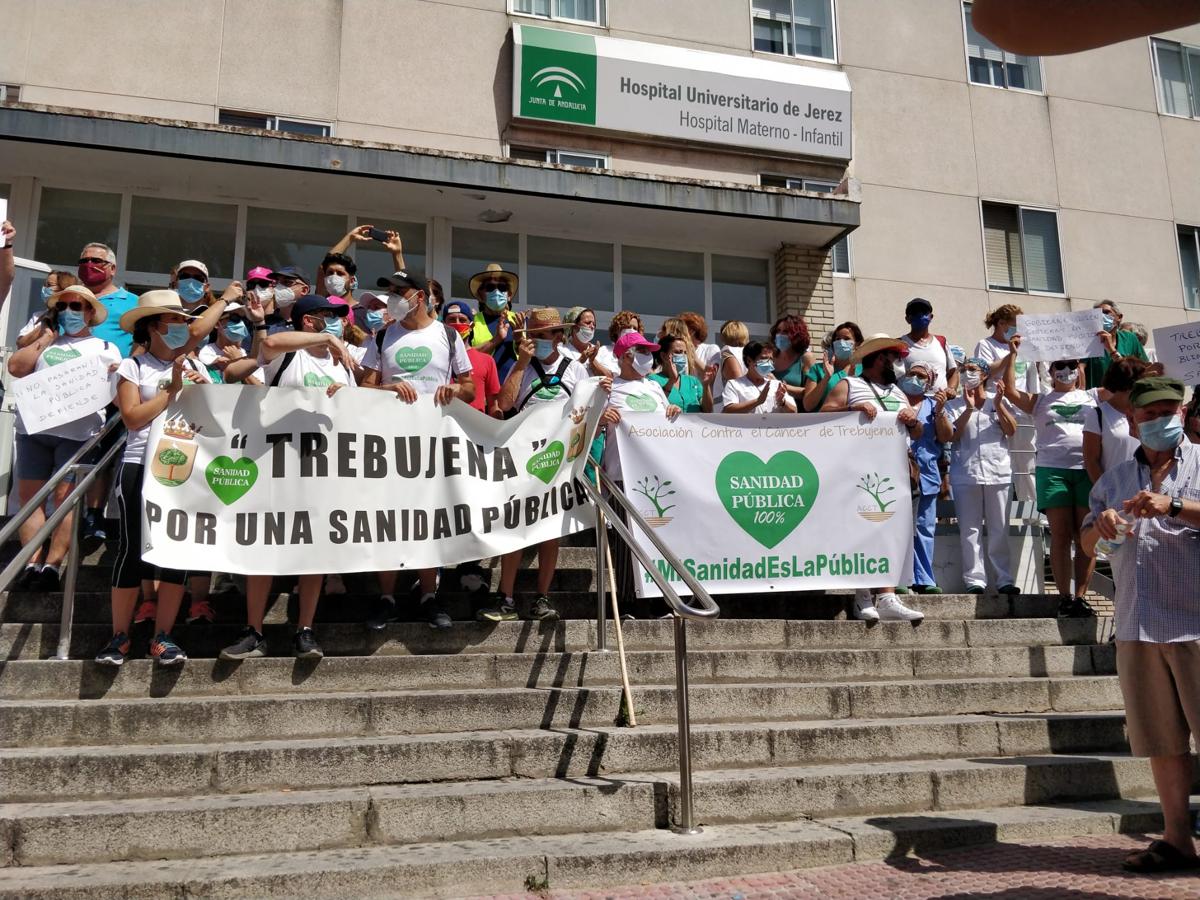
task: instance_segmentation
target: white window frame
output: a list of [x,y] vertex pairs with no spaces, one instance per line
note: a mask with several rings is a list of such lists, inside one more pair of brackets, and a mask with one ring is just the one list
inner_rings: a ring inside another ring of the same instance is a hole
[[[760,173],[760,186],[779,187],[775,185],[763,185],[763,178],[777,178],[785,180],[785,189],[792,190],[812,190],[808,185],[815,184],[830,188],[830,192],[836,189],[839,183],[826,179],[792,175],[780,175],[772,173]],[[853,278],[853,270],[851,238],[849,233],[834,244],[845,241],[847,271],[840,272],[833,268],[833,244],[829,248],[831,259],[831,272],[834,277],[843,278]]]
[[[277,115],[247,110],[239,110],[227,108],[217,108],[215,124],[222,125],[220,118],[223,112],[231,115],[263,117],[266,121],[265,130],[287,135],[334,137],[334,126],[332,122],[287,115]],[[279,127],[279,122],[294,122],[298,124],[320,126],[328,132],[324,135],[308,135],[297,132],[291,132]],[[226,125],[223,127],[243,127],[245,126]]]
[[18,84],[8,83],[0,84],[0,102],[20,102],[20,98],[21,86]]
[[1196,120],[1200,118],[1200,85],[1192,84],[1190,67],[1186,63],[1186,54],[1183,58],[1183,71],[1188,84],[1190,114],[1166,112],[1157,49],[1157,45],[1161,44],[1174,46],[1182,52],[1191,50],[1200,55],[1200,46],[1150,36],[1148,40],[1158,110],[1159,114],[1170,117]]
[[968,47],[968,36],[966,30],[966,10],[972,5],[971,0],[962,0],[960,11],[960,21],[963,40],[964,62],[964,68],[967,84],[972,86],[1044,96],[1046,94],[1045,87],[1045,72],[1041,56],[1025,57],[1037,60],[1038,71],[1041,88],[1036,90],[1028,88],[1015,87],[1008,85],[998,85],[973,81],[971,77],[971,59]]
[[1196,306],[1191,304],[1187,292],[1187,280],[1183,268],[1183,260],[1182,255],[1179,251],[1180,236],[1179,231],[1183,229],[1190,230],[1197,249],[1197,259],[1200,260],[1200,226],[1194,226],[1175,222],[1175,247],[1178,260],[1181,283],[1181,290],[1184,300],[1184,310],[1200,310],[1200,298],[1197,298]]
[[[596,171],[611,169],[611,157],[607,154],[585,150],[551,147],[533,144],[518,143],[514,145],[510,143],[506,147],[505,157],[517,159],[511,155],[514,148],[523,150],[542,151],[545,155],[545,163],[574,166],[577,164],[566,162],[561,162],[561,156],[564,154],[582,157],[591,157],[600,162],[600,166],[576,166]],[[533,161],[519,159],[516,161]]]
[[[984,279],[984,289],[990,292],[1059,298],[1066,298],[1070,296],[1063,247],[1059,209],[1003,199],[986,198],[981,198],[978,207],[981,242],[981,251]],[[1026,288],[994,288],[988,283],[987,272],[987,256],[983,208],[985,204],[989,204],[1010,207],[1017,210],[1023,272]],[[1020,214],[1022,210],[1053,213],[1055,218],[1055,228],[1059,251],[1060,273],[1063,284],[1063,292],[1032,290],[1028,288],[1029,281],[1024,238],[1023,220]]]
[[542,16],[535,13],[522,12],[515,9],[514,0],[507,0],[507,11],[509,15],[532,19],[544,22],[554,21],[607,29],[608,0],[597,0],[597,21],[567,17],[555,14],[558,4],[558,0],[550,0],[550,6],[551,12],[549,16]]
[[[838,13],[836,0],[828,0],[830,7],[830,27],[833,53],[832,57],[816,56],[796,53],[794,49],[795,44],[794,31],[792,39],[793,51],[789,53],[776,53],[769,51],[754,49],[754,23],[756,18],[754,10],[753,0],[749,0],[748,7],[750,31],[750,47],[753,54],[776,59],[781,57],[832,64],[839,64],[840,58],[840,44],[838,30]],[[791,20],[794,26],[794,5]]]

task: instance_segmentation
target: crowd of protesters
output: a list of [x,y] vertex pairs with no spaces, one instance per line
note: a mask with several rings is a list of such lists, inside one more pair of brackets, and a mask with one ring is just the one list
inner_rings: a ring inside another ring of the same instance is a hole
[[[213,574],[154,570],[140,560],[140,485],[149,426],[188,383],[292,386],[334,393],[349,386],[388,391],[407,404],[426,394],[442,405],[459,400],[500,419],[539,403],[566,403],[580,381],[597,376],[608,400],[594,454],[614,481],[621,483],[619,448],[602,434],[628,409],[654,409],[670,419],[681,414],[796,414],[823,412],[896,413],[909,438],[914,518],[913,583],[857,592],[853,610],[858,619],[918,621],[923,617],[897,595],[938,593],[933,548],[939,498],[953,497],[959,528],[964,586],[969,593],[1019,594],[1009,547],[1010,443],[1023,421],[1036,431],[1036,505],[1049,522],[1051,564],[1062,616],[1091,616],[1085,596],[1094,561],[1081,547],[1092,484],[1133,454],[1138,445],[1129,397],[1139,379],[1162,373],[1148,358],[1138,325],[1126,325],[1116,304],[1102,302],[1104,356],[1037,365],[1018,360],[1017,306],[1008,303],[987,314],[986,333],[969,357],[933,330],[933,303],[914,297],[904,308],[905,333],[865,336],[856,322],[843,322],[815,341],[803,316],[783,315],[759,341],[743,321],[708,323],[700,314],[684,310],[647,336],[641,315],[627,309],[613,315],[602,343],[594,309],[518,309],[519,277],[493,262],[469,280],[470,300],[446,299],[441,285],[407,269],[399,234],[363,224],[332,245],[311,278],[302,268],[255,265],[218,294],[203,259],[182,260],[170,273],[169,287],[135,296],[118,285],[115,253],[102,243],[85,245],[75,272],[53,271],[41,289],[46,308],[22,329],[8,367],[16,378],[83,355],[99,355],[117,382],[114,408],[129,433],[115,479],[118,534],[112,586],[113,636],[96,660],[118,666],[127,656],[132,623],[154,620],[153,658],[166,665],[187,659],[170,635],[186,595],[188,622],[212,621]],[[18,419],[16,476],[19,501],[26,502],[105,424],[100,412],[40,434],[27,434]],[[481,621],[558,618],[549,598],[559,544],[539,544],[536,592],[521,613],[514,595],[520,551],[501,558],[499,585],[476,612]],[[245,579],[246,631],[221,656],[241,660],[264,655],[263,625],[273,578],[253,575]],[[300,576],[295,655],[320,658],[313,624],[319,597],[343,589],[338,574]],[[17,588],[56,591],[74,525],[69,516],[16,580]],[[373,239],[390,252],[395,272],[362,290],[350,247]],[[102,510],[110,493],[109,478],[100,477],[88,500],[81,529],[85,552],[108,538]],[[418,607],[432,628],[449,628],[451,620],[438,598],[439,570],[427,568],[417,575]],[[382,572],[367,627],[381,630],[399,614],[395,572]],[[1200,401],[1195,396],[1182,415],[1183,431],[1200,442]],[[397,367],[397,353],[411,347],[430,361],[414,373]],[[630,590],[634,571],[626,553],[617,555],[618,579]],[[28,542],[45,521],[39,511],[22,526],[21,539]],[[13,228],[5,222],[4,243],[12,245]],[[71,486],[64,480],[55,497],[60,501]]]

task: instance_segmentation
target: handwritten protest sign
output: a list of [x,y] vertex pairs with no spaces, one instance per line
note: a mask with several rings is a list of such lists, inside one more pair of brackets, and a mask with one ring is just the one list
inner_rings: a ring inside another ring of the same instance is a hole
[[1097,335],[1103,328],[1103,313],[1098,308],[1073,312],[1029,315],[1018,315],[1017,320],[1017,331],[1023,337],[1018,355],[1022,360],[1051,362],[1062,359],[1081,359],[1104,356],[1104,346]]
[[1178,378],[1186,385],[1200,384],[1200,323],[1187,323],[1155,329],[1153,333],[1155,349],[1167,375]]
[[43,432],[75,421],[105,408],[112,399],[114,393],[108,377],[108,366],[104,358],[94,353],[52,366],[14,381],[12,387],[24,427],[31,434]]

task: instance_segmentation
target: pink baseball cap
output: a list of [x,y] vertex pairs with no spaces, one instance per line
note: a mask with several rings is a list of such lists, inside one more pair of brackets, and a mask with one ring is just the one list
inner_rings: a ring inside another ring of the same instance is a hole
[[615,357],[619,360],[628,350],[634,347],[643,347],[652,352],[656,352],[660,349],[660,345],[647,340],[642,334],[635,332],[631,332],[618,338],[614,346],[613,352]]
[[276,282],[272,271],[269,267],[257,266],[248,271],[246,277],[246,282],[257,280],[262,280],[272,283]]

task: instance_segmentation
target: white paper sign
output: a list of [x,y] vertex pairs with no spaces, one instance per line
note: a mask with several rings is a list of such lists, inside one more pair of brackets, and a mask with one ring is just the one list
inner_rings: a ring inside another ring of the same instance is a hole
[[29,434],[40,433],[75,421],[104,409],[112,401],[114,389],[108,375],[108,364],[101,355],[89,354],[47,368],[14,381],[12,387],[23,425]]
[[1186,385],[1200,385],[1200,323],[1188,323],[1160,328],[1153,330],[1154,346],[1159,360],[1164,366],[1165,374],[1179,379]]
[[1105,352],[1104,346],[1097,334],[1103,330],[1103,313],[1099,308],[1072,312],[1029,315],[1022,314],[1017,317],[1017,330],[1022,339],[1018,355],[1022,360],[1050,362],[1067,359],[1084,359],[1103,356]]
[[[617,426],[625,494],[665,543],[675,550],[692,575],[712,593],[745,593],[890,586],[909,583],[914,546],[906,435],[895,415],[882,413],[869,423],[859,413],[807,415],[685,415],[668,424],[659,414],[624,412]],[[635,527],[641,545],[661,573],[679,593],[691,593],[648,539]],[[657,585],[638,567],[637,587],[641,596],[659,596]]]

